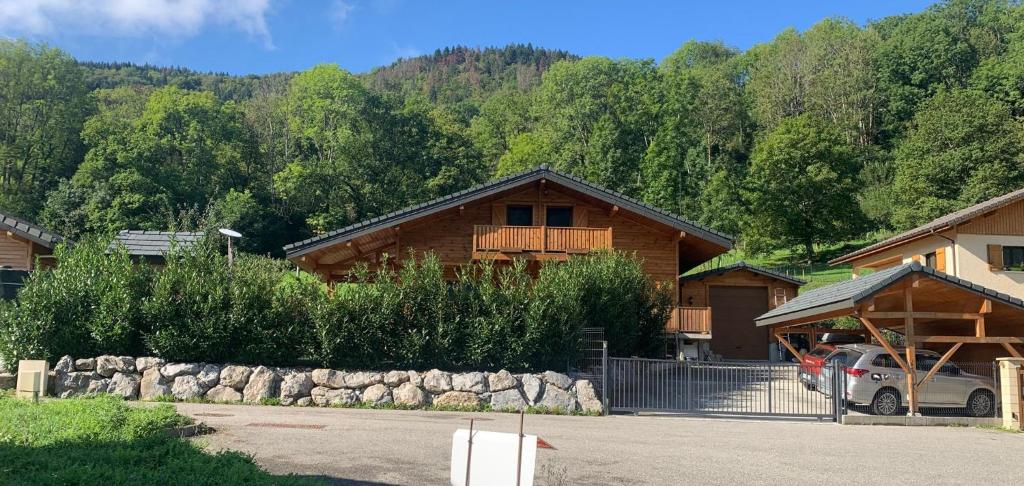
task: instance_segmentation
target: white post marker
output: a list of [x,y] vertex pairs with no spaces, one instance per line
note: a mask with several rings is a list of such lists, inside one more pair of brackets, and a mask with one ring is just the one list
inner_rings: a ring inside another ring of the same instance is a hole
[[[472,430],[472,457],[469,463],[469,474],[467,474],[467,460],[469,456],[470,438],[470,431],[466,429],[458,429],[453,434],[451,459],[450,480],[451,486],[466,486],[467,476],[470,486],[516,486],[520,447],[520,435],[513,433],[502,433],[476,430]],[[522,439],[521,460],[521,468],[519,472],[519,486],[532,486],[534,482],[538,437],[533,435],[523,435]]]
[[241,238],[242,236],[239,232],[226,228],[222,228],[217,231],[221,234],[227,237],[228,241],[228,259],[229,267],[233,267],[233,259],[234,255],[232,241],[235,238]]

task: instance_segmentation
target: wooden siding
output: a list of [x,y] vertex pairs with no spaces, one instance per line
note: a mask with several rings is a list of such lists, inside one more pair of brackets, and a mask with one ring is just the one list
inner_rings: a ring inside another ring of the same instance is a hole
[[976,218],[958,227],[958,232],[966,234],[999,235],[1016,236],[1024,236],[1024,201],[1018,201],[985,215]]
[[0,232],[0,267],[5,266],[20,270],[30,270],[32,256],[30,252],[32,247],[31,242],[5,232]]
[[[574,222],[586,221],[587,227],[612,232],[611,245],[614,249],[634,254],[643,260],[643,266],[654,281],[674,286],[679,269],[678,252],[686,246],[680,243],[681,235],[674,231],[643,222],[636,216],[600,207],[591,202],[571,196],[551,185],[531,184],[494,199],[467,204],[461,208],[430,216],[402,225],[398,231],[384,230],[354,240],[354,246],[342,243],[306,256],[305,264],[324,274],[339,277],[349,270],[357,261],[378,261],[382,252],[386,252],[393,256],[397,253],[404,259],[411,253],[418,255],[428,251],[434,252],[443,264],[455,266],[470,263],[473,259],[474,227],[505,224],[505,206],[510,205],[532,205],[534,209],[534,225],[544,225],[545,206],[573,207]],[[673,300],[678,299],[678,292],[673,290]],[[565,246],[571,246],[572,241],[565,241]]]

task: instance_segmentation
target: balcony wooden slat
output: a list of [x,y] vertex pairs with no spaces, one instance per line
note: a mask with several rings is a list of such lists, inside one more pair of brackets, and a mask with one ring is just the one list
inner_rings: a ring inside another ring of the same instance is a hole
[[673,307],[669,321],[666,326],[666,332],[678,332],[704,334],[711,334],[711,307]]
[[564,227],[491,225],[478,225],[474,227],[473,243],[475,252],[495,251],[500,252],[548,252],[580,254],[599,249],[608,249],[612,247],[612,228]]

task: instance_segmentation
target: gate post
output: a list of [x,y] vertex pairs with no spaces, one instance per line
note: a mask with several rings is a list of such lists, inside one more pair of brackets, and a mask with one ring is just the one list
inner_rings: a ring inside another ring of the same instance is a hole
[[1021,370],[1024,363],[1024,359],[1003,357],[997,359],[999,366],[1000,397],[1001,403],[1003,426],[1009,428],[1019,428],[1024,429],[1024,417],[1020,416],[1024,413],[1020,408],[1024,400],[1022,396]]
[[601,386],[602,388],[602,399],[604,407],[604,415],[608,415],[609,411],[608,386],[609,375],[608,366],[608,345],[607,341],[602,341],[602,382]]
[[773,398],[772,387],[773,389],[772,380],[772,369],[773,367],[771,363],[767,363],[768,373],[768,413],[771,414],[773,413]]

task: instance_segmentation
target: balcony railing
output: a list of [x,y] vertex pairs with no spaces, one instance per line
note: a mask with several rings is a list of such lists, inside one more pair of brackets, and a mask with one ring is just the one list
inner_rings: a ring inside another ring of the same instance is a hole
[[608,249],[612,247],[612,228],[526,226],[480,225],[475,225],[473,236],[473,249],[478,252],[537,252],[568,253],[585,253],[597,249]]
[[666,332],[679,332],[701,334],[711,334],[711,307],[673,307],[669,321],[666,325]]

